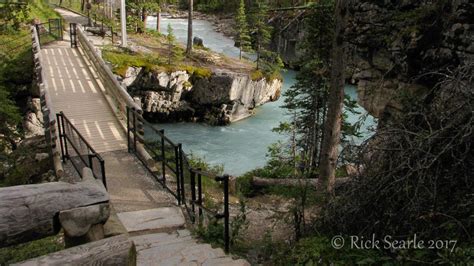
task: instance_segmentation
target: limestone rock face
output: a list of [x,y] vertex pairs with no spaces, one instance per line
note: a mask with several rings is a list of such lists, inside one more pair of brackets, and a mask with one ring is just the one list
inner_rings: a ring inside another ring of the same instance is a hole
[[35,136],[44,135],[44,130],[43,126],[41,122],[35,113],[31,112],[27,112],[24,119],[23,126],[25,130],[26,134],[25,133],[26,138],[34,137]]
[[387,111],[401,108],[401,95],[414,95],[424,88],[432,88],[437,81],[431,77],[422,75],[431,72],[436,72],[446,68],[474,61],[474,15],[474,2],[466,0],[446,1],[411,0],[399,1],[383,1],[357,0],[351,7],[350,11],[353,15],[347,30],[351,44],[349,48],[353,61],[348,63],[350,76],[358,85],[359,103],[372,115],[379,118]]
[[252,115],[253,109],[267,102],[275,101],[279,98],[282,86],[282,81],[277,79],[269,82],[264,79],[254,81],[246,74],[241,74],[228,71],[216,71],[209,77],[193,76],[184,71],[178,71],[170,73],[155,73],[142,71],[129,89],[135,97],[140,98],[145,115],[153,120],[164,121],[203,121],[217,125],[227,124],[242,119]]
[[122,84],[126,86],[126,87],[131,86],[136,79],[140,73],[142,69],[141,67],[129,67],[126,72],[125,76],[122,81]]
[[41,107],[41,103],[39,98],[30,98],[27,102],[28,110],[24,118],[23,123],[23,127],[25,130],[25,137],[27,138],[44,135],[43,118]]

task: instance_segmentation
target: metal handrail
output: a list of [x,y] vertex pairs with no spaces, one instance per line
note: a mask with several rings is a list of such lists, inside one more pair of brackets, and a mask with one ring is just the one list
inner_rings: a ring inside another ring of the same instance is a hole
[[[58,115],[57,113],[58,116],[65,120],[68,124],[78,135],[82,142],[84,142],[88,148],[92,153],[97,154],[97,153],[92,146],[82,135],[79,131],[69,119],[67,116],[65,116],[64,112],[61,111]],[[98,156],[100,156],[99,154]]]
[[[84,165],[91,169],[93,174],[96,179],[102,179],[105,189],[107,186],[105,171],[105,162],[103,158],[98,154],[89,142],[84,138],[80,132],[74,125],[67,117],[63,112],[57,113],[57,116],[59,133],[61,150],[62,157],[64,161],[71,158],[68,151],[69,143]],[[78,147],[74,146],[75,141],[66,133],[65,124],[74,131],[75,135],[79,138],[82,143],[84,143],[87,149],[87,154],[82,154]],[[100,171],[101,177],[97,176],[94,170],[92,158],[96,158],[99,163],[101,168]],[[82,169],[75,164],[73,160],[71,160],[73,166],[82,178]],[[84,160],[83,155],[88,156],[89,161]]]
[[[127,134],[129,142],[129,152],[135,152],[137,156],[151,173],[160,183],[160,184],[174,195],[180,205],[183,204],[192,222],[195,223],[197,215],[202,221],[203,211],[212,215],[217,219],[224,219],[224,250],[229,253],[230,239],[229,229],[230,225],[229,204],[229,175],[219,176],[202,170],[198,168],[193,168],[189,163],[188,157],[182,148],[181,144],[174,144],[170,139],[165,136],[164,130],[157,129],[156,127],[144,119],[134,110],[127,108]],[[160,144],[152,147],[146,141],[142,141],[145,148],[150,148],[150,152],[161,159],[161,177],[149,167],[147,162],[145,162],[137,152],[137,138],[142,140],[145,138],[139,135],[145,132],[138,130],[137,120],[141,123],[141,126],[148,126],[158,138],[156,142]],[[224,201],[223,206],[224,212],[215,211],[208,208],[203,204],[202,177],[205,176],[212,178],[218,182],[223,182]],[[169,170],[176,175],[176,191],[172,191],[166,184],[166,171]],[[190,184],[191,199],[186,200],[185,172],[190,174]],[[165,152],[165,143],[175,151],[174,160],[167,160]],[[161,157],[160,152],[155,150],[157,147],[161,147]]]

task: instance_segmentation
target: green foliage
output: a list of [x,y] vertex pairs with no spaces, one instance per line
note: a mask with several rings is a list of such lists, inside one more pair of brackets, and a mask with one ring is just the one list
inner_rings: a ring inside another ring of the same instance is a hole
[[260,69],[262,53],[266,50],[265,48],[270,42],[273,28],[268,24],[268,6],[266,1],[260,0],[255,0],[251,8],[249,19],[250,30],[251,34],[253,47],[257,54],[257,69]]
[[[301,163],[307,171],[316,173],[318,168],[321,155],[321,151],[324,135],[323,135],[326,118],[328,96],[330,84],[330,63],[331,46],[333,35],[333,0],[325,0],[313,5],[305,21],[306,31],[305,38],[300,48],[304,51],[304,56],[302,56],[301,68],[296,77],[297,82],[288,90],[285,93],[285,103],[283,107],[292,115],[292,122],[296,137],[296,146],[301,158]],[[352,125],[347,122],[348,113],[355,113],[356,103],[346,96],[344,103],[345,103],[345,112],[343,116],[342,133],[342,141],[351,136],[359,136],[359,130],[360,124]]]
[[362,146],[357,157],[359,163],[364,166],[364,171],[342,189],[338,195],[330,200],[325,206],[317,225],[317,230],[329,233],[366,236],[398,236],[402,239],[415,234],[426,243],[430,240],[456,240],[461,248],[460,252],[452,254],[444,250],[400,251],[396,255],[409,261],[414,259],[429,263],[450,262],[454,260],[465,261],[472,257],[473,243],[471,234],[474,230],[474,200],[472,174],[474,152],[472,139],[473,139],[474,118],[472,114],[474,107],[474,93],[471,86],[474,69],[472,63],[431,76],[430,78],[437,79],[441,77],[441,81],[422,97],[414,100],[410,106],[404,106],[404,112],[399,112],[378,129],[373,139],[377,141],[376,146],[368,144]]
[[284,66],[283,62],[279,55],[277,53],[262,49],[260,53],[260,68],[268,81],[271,81],[275,79],[282,79],[282,77],[280,73]]
[[366,250],[352,249],[347,245],[341,249],[336,249],[332,247],[330,239],[324,236],[314,236],[301,239],[294,245],[280,252],[276,260],[278,265],[342,265],[357,265],[364,264],[379,265],[388,262],[392,259],[383,255],[383,253],[377,250]]
[[239,212],[236,216],[232,218],[230,225],[230,243],[231,247],[238,245],[244,241],[244,239],[242,233],[244,231],[248,228],[249,224],[249,221],[247,220],[246,213],[246,204],[244,198],[241,197],[239,200]]
[[185,70],[194,78],[200,79],[205,78],[210,78],[212,74],[212,72],[210,69],[206,68],[189,65],[185,65],[181,67]]
[[48,19],[61,18],[61,16],[55,11],[46,3],[41,0],[33,0],[29,5],[30,9],[30,13],[29,15],[30,19],[39,19],[40,22],[44,23],[48,21]]
[[0,3],[0,32],[4,32],[10,30],[18,31],[23,23],[26,23],[29,17],[29,5],[27,2],[23,3],[19,2],[7,2],[5,3]]
[[11,143],[15,141],[13,140],[19,136],[15,129],[17,125],[19,125],[21,118],[19,110],[15,103],[10,97],[10,93],[6,89],[6,88],[0,85],[0,133],[3,137],[0,138],[0,150],[4,151],[6,147],[11,147]]
[[124,49],[120,50],[108,49],[104,49],[102,55],[104,59],[112,64],[114,73],[115,73],[123,77],[125,77],[127,69],[130,67],[143,67],[149,71],[153,69],[155,65],[160,65],[159,58],[148,55],[146,56],[142,54],[132,52],[129,50]]
[[242,52],[247,52],[251,50],[251,37],[249,31],[246,13],[245,8],[245,4],[244,0],[240,0],[240,4],[238,10],[237,8],[236,21],[237,34],[235,39],[236,43],[240,49],[240,59],[242,59]]
[[175,65],[179,62],[181,62],[184,58],[184,53],[183,49],[176,44],[176,38],[174,34],[173,29],[169,23],[167,29],[168,55],[168,64],[171,65]]
[[60,236],[54,236],[18,245],[0,249],[0,265],[7,265],[19,262],[51,253],[59,251],[64,249],[64,245],[61,240]]
[[252,81],[257,81],[262,79],[265,78],[264,73],[263,75],[262,71],[258,70],[255,70],[251,72],[250,77]]
[[224,245],[224,239],[223,237],[224,227],[223,223],[221,223],[216,219],[212,217],[208,218],[211,219],[207,225],[208,226],[201,225],[200,224],[194,232],[202,239],[206,242],[216,246],[223,247]]

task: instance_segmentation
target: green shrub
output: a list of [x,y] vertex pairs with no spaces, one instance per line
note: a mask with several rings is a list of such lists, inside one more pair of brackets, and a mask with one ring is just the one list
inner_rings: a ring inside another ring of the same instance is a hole
[[123,50],[118,50],[104,49],[102,55],[104,59],[112,64],[113,68],[113,72],[120,76],[125,77],[127,69],[130,67],[142,67],[150,71],[154,68],[155,65],[159,65],[160,63],[159,59],[155,57],[148,55],[146,56],[138,53],[134,53],[129,51]]
[[206,68],[189,65],[185,65],[180,67],[189,73],[192,77],[200,79],[205,78],[210,78],[212,74],[212,72],[210,69]]
[[251,80],[254,81],[258,81],[264,78],[264,74],[259,70],[254,70],[250,75]]

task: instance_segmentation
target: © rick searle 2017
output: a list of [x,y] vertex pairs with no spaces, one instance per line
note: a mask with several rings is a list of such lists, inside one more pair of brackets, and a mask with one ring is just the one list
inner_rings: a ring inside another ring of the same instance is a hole
[[382,238],[378,238],[374,233],[371,238],[367,238],[363,236],[350,236],[350,244],[351,248],[356,249],[388,249],[396,250],[407,249],[448,249],[452,252],[456,246],[458,240],[446,240],[436,239],[438,240],[431,239],[427,240],[421,239],[415,234],[411,237],[404,239],[397,238],[390,235],[387,235]]

